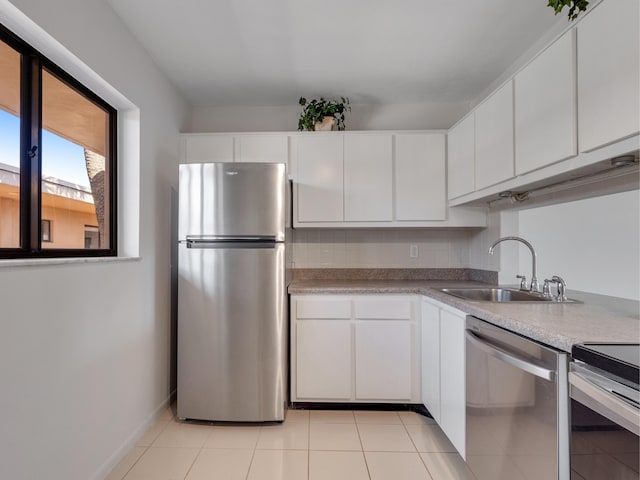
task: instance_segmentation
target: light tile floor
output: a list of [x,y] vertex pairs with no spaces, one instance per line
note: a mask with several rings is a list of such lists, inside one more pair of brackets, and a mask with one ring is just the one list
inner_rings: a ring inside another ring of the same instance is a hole
[[430,419],[413,412],[310,410],[289,410],[284,424],[262,425],[238,425],[180,422],[175,419],[173,410],[169,407],[109,475],[106,480],[412,480],[476,480],[439,427]]

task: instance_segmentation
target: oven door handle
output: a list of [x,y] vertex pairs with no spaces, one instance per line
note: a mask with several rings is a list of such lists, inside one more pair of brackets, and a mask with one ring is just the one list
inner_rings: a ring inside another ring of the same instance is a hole
[[622,395],[616,394],[615,390],[606,387],[611,382],[590,371],[572,366],[573,371],[569,372],[570,396],[575,400],[635,434],[640,436],[640,408]]
[[553,382],[555,378],[555,373],[554,371],[532,363],[513,354],[496,345],[489,342],[485,339],[479,337],[470,331],[466,329],[466,337],[469,342],[477,348],[489,355],[520,370],[524,371],[545,380]]

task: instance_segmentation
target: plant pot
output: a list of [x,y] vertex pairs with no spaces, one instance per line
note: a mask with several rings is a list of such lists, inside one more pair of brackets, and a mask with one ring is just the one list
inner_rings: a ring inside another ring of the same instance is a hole
[[336,121],[335,117],[331,116],[324,116],[321,122],[316,122],[314,126],[314,131],[329,131],[333,130],[335,125]]

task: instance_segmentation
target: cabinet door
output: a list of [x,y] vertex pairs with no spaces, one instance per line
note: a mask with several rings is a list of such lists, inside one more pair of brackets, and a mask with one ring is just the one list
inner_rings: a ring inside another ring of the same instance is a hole
[[440,310],[440,322],[441,374],[440,379],[441,397],[440,426],[449,439],[463,458],[465,457],[465,417],[466,413],[465,380],[465,318],[453,314],[445,310]]
[[336,135],[315,135],[298,137],[297,182],[297,218],[299,222],[343,222],[343,137]]
[[516,176],[539,168],[577,155],[577,117],[575,95],[576,86],[575,59],[575,33],[573,29],[564,35],[536,58],[514,77],[515,99],[515,156]]
[[352,369],[351,364],[351,326],[349,320],[326,320],[297,320],[296,327],[296,394],[298,399],[313,399],[350,400],[352,391],[351,384]]
[[577,25],[578,45],[578,103],[579,147],[580,151],[589,151],[639,132],[640,125],[640,43],[638,39],[640,35],[639,18],[640,1],[636,0],[609,0],[599,4]]
[[236,141],[237,149],[235,161],[240,162],[279,163],[283,163],[288,164],[288,135],[242,135],[236,137]]
[[379,400],[403,400],[407,401],[411,400],[412,372],[412,335],[411,326],[409,321],[393,320],[391,321],[361,321],[356,325],[355,344],[355,386],[356,400],[366,401]]
[[512,81],[509,81],[476,109],[475,113],[476,133],[476,157],[475,182],[477,191],[489,186],[514,177],[514,139],[513,116],[513,92]]
[[181,141],[182,145],[182,163],[199,163],[222,162],[233,162],[234,155],[233,142],[233,135],[198,135],[196,136],[183,136]]
[[452,129],[448,133],[447,171],[448,175],[448,198],[451,199],[474,191],[475,187],[475,113],[472,113]]
[[440,412],[440,308],[422,300],[421,341],[422,369],[422,401],[436,422],[440,423],[441,419]]
[[392,221],[392,135],[349,135],[344,137],[344,221]]
[[445,171],[445,139],[444,134],[404,134],[395,136],[395,219],[401,221],[446,220]]

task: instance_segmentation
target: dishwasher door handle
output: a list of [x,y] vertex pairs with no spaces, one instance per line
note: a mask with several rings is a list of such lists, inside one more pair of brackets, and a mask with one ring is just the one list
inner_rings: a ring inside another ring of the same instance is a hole
[[489,342],[485,339],[479,337],[469,330],[466,330],[466,339],[473,345],[485,353],[518,369],[526,372],[543,379],[553,382],[555,378],[555,371],[537,365],[519,357],[505,350],[500,347]]

